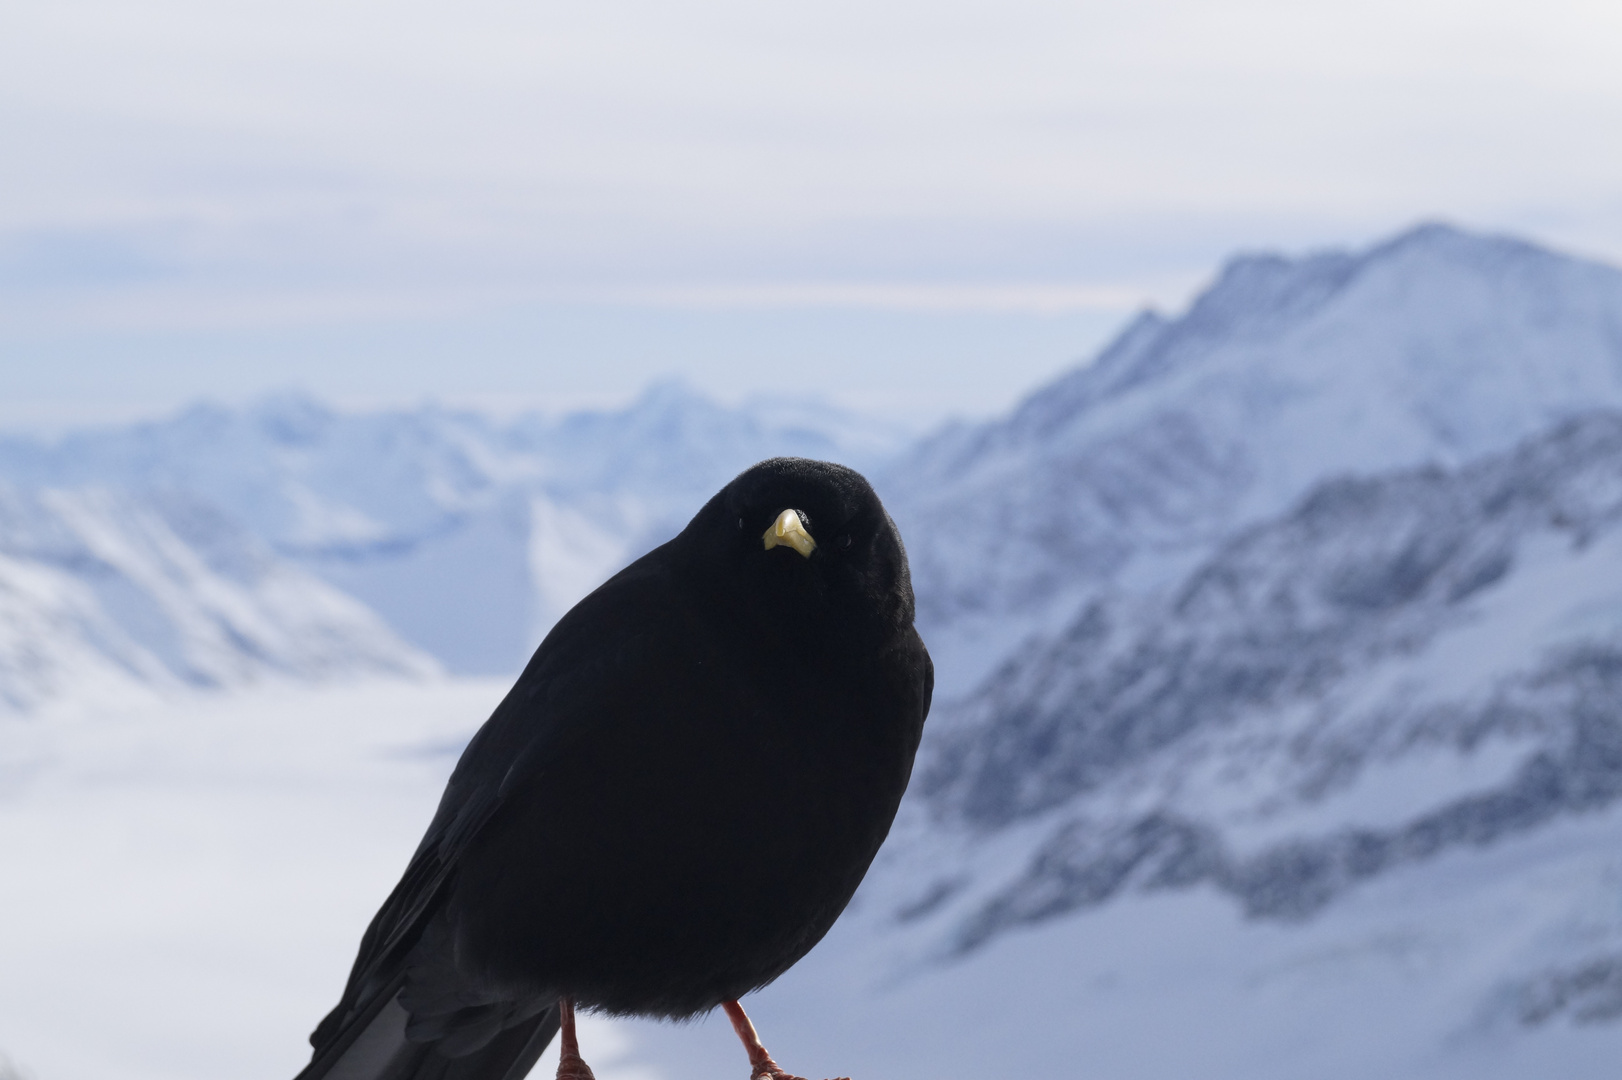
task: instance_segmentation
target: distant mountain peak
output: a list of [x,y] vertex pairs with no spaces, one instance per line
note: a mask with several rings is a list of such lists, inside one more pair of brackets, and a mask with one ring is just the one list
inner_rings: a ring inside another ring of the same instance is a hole
[[779,454],[839,458],[856,465],[899,448],[904,438],[892,425],[828,406],[792,408],[781,402],[732,406],[716,402],[682,380],[666,378],[623,407],[550,417],[530,412],[506,419],[433,405],[369,412],[336,410],[301,390],[281,391],[238,407],[202,403],[166,420],[72,433],[50,444],[24,438],[0,438],[0,478],[28,489],[114,488],[148,501],[187,492],[214,506],[282,559],[290,560],[370,605],[405,636],[461,672],[506,673],[519,669],[553,619],[625,562],[672,535],[718,487],[755,461]]
[[1211,284],[1197,295],[1183,314],[1171,317],[1149,309],[1139,313],[1089,362],[1028,394],[1005,423],[1011,429],[1028,428],[1030,437],[1045,438],[1064,423],[1125,393],[1148,387],[1201,363],[1203,358],[1227,346],[1264,344],[1300,327],[1345,298],[1349,290],[1363,278],[1413,273],[1416,258],[1427,264],[1419,271],[1433,287],[1446,274],[1478,279],[1498,277],[1506,267],[1614,275],[1622,283],[1622,271],[1568,257],[1515,238],[1471,232],[1445,222],[1426,222],[1359,251],[1331,249],[1293,256],[1271,251],[1242,253],[1227,261]]
[[1246,255],[1232,261],[1180,317],[1142,313],[1092,362],[1035,390],[1006,418],[946,430],[918,445],[887,477],[899,494],[893,512],[908,537],[923,624],[948,655],[962,626],[965,655],[941,667],[950,688],[988,673],[987,635],[1011,644],[1012,630],[987,630],[995,621],[1051,629],[1100,590],[1163,579],[1167,566],[1193,557],[1236,528],[1278,513],[1328,475],[1462,461],[1502,450],[1580,412],[1597,407],[1622,408],[1622,273],[1611,267],[1442,224],[1426,224],[1360,251]]
[[1366,265],[1361,257],[1342,251],[1328,251],[1291,259],[1277,254],[1240,255],[1226,264],[1215,282],[1195,300],[1186,314],[1174,324],[1183,335],[1213,338],[1253,332],[1306,317],[1332,299]]
[[714,403],[680,375],[666,375],[651,382],[638,394],[626,411],[695,406],[714,407]]
[[1563,260],[1571,258],[1526,240],[1505,234],[1480,232],[1442,221],[1426,221],[1415,225],[1392,237],[1374,244],[1361,253],[1362,261],[1370,264],[1419,255],[1447,258],[1480,266],[1505,259],[1526,258],[1534,260]]
[[257,398],[248,408],[248,413],[263,432],[275,442],[284,445],[306,445],[318,440],[330,427],[335,417],[333,411],[313,396],[299,389],[286,389]]

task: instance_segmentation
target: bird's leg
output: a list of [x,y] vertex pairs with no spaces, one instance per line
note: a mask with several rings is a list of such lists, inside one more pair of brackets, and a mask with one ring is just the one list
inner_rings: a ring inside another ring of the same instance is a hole
[[751,1068],[751,1080],[804,1080],[785,1071],[773,1060],[761,1042],[755,1028],[737,1000],[729,1000],[722,1005],[749,1057]]
[[575,1025],[574,1003],[572,998],[565,996],[559,1000],[560,1026],[560,1057],[556,1080],[595,1080],[593,1073],[580,1056]]

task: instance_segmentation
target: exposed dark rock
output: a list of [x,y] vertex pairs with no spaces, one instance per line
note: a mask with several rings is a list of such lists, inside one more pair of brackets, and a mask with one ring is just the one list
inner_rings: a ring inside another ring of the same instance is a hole
[[1526,981],[1516,992],[1516,1013],[1520,1022],[1529,1026],[1538,1026],[1564,1016],[1579,1024],[1609,1022],[1622,1018],[1622,957],[1607,956],[1565,969],[1546,972]]
[[[1557,657],[1533,675],[1503,692],[1522,701],[1541,700],[1546,725],[1557,733],[1545,750],[1533,753],[1507,781],[1493,789],[1457,799],[1389,830],[1347,830],[1286,840],[1246,858],[1230,853],[1213,827],[1161,812],[1149,813],[1124,826],[1078,820],[1059,827],[1035,855],[1023,875],[964,921],[957,935],[957,948],[971,950],[1000,931],[1108,901],[1127,889],[1154,890],[1209,884],[1233,896],[1251,917],[1289,920],[1310,917],[1347,888],[1398,865],[1429,859],[1451,848],[1482,845],[1535,828],[1561,815],[1596,810],[1622,798],[1622,652],[1585,650]],[[1485,717],[1521,718],[1496,700],[1481,710]],[[1469,726],[1478,738],[1481,724]]]
[[980,827],[994,827],[1053,808],[1187,737],[1293,701],[1311,701],[1353,680],[1383,656],[1418,651],[1441,632],[1473,617],[1470,604],[1507,580],[1521,547],[1548,535],[1576,547],[1616,528],[1622,517],[1622,415],[1596,414],[1561,426],[1549,436],[1453,472],[1429,467],[1382,477],[1329,481],[1309,494],[1290,515],[1237,536],[1158,601],[1121,598],[1091,604],[1064,633],[1008,664],[955,710],[960,718],[934,748],[920,781],[937,811]]

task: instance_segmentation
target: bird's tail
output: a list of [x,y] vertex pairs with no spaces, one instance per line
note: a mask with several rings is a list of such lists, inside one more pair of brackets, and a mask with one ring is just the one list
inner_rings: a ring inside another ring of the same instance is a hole
[[398,1002],[398,984],[377,995],[366,1009],[325,1044],[295,1080],[523,1080],[559,1029],[560,1019],[556,1005],[502,1031],[477,1049],[458,1056],[445,1056],[433,1042],[417,1042],[406,1038],[408,1013]]

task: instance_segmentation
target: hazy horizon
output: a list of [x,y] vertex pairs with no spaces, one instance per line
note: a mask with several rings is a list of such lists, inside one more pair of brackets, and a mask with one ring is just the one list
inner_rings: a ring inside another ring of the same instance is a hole
[[716,397],[812,392],[855,406],[983,416],[1088,354],[1141,305],[1175,310],[1236,250],[1354,247],[1433,218],[1622,260],[1622,149],[1595,134],[1622,127],[1622,72],[1612,55],[1622,11],[1589,4],[1329,4],[1057,3],[779,7],[711,0],[675,11],[644,4],[404,8],[367,1],[213,6],[190,0],[22,2],[0,41],[0,137],[13,149],[0,183],[0,423],[57,422],[158,413],[201,395],[234,400],[292,382],[349,405],[397,404],[426,396],[549,403],[624,401],[651,379],[677,373]]

